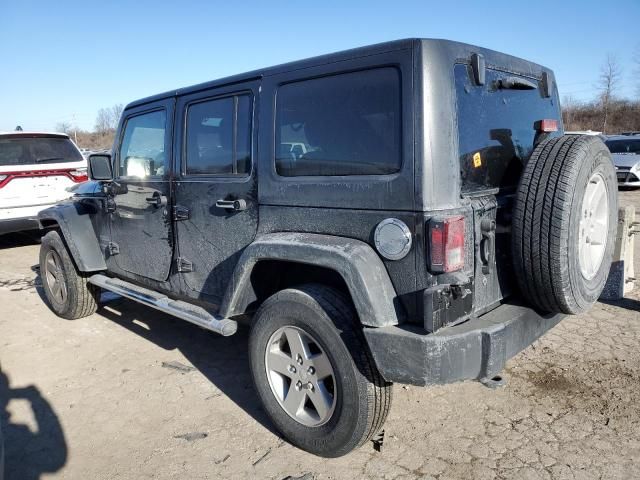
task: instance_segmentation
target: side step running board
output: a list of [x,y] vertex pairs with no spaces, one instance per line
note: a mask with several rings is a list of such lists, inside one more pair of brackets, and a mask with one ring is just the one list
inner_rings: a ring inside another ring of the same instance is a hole
[[203,308],[183,301],[173,300],[163,294],[133,284],[122,280],[111,278],[101,274],[96,274],[87,279],[91,284],[159,310],[197,325],[205,329],[227,336],[233,335],[237,330],[237,321],[212,315]]

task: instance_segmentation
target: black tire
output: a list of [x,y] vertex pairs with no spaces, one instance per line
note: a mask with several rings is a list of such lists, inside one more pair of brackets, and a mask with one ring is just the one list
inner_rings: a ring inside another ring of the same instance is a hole
[[[77,270],[59,233],[55,230],[49,232],[43,237],[40,252],[40,273],[44,292],[49,306],[54,313],[63,318],[71,320],[88,316],[96,312],[98,304],[100,292],[99,288],[88,283],[86,276]],[[47,275],[48,268],[47,259],[50,252],[58,258],[60,264],[57,272],[66,287],[66,294],[63,298],[53,293]]]
[[[524,169],[518,189],[512,224],[512,245],[515,274],[522,294],[530,303],[541,311],[571,314],[578,314],[589,308],[600,296],[609,272],[615,241],[617,222],[617,180],[609,151],[602,141],[594,136],[568,135],[547,140],[536,147]],[[594,266],[591,278],[584,274],[579,261],[580,222],[584,195],[588,184],[594,178],[602,179],[607,192],[602,197],[608,199],[608,227],[606,231],[604,251],[599,267]]]
[[[381,377],[370,353],[360,326],[356,324],[356,315],[350,299],[335,289],[321,285],[310,284],[281,291],[267,299],[256,313],[249,340],[250,363],[255,387],[271,420],[291,443],[314,454],[325,457],[336,457],[344,455],[368,441],[382,428],[388,414],[392,400],[392,385]],[[318,426],[307,426],[294,419],[280,405],[270,387],[266,369],[265,355],[269,340],[279,328],[289,326],[301,329],[314,337],[327,355],[336,374],[335,398],[335,408],[326,423]]]

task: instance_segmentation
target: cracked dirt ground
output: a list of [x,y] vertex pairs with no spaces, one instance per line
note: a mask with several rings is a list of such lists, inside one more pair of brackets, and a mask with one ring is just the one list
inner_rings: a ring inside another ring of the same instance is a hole
[[[40,297],[36,270],[39,246],[22,235],[0,238],[0,412],[6,444],[7,479],[68,478],[72,479],[269,478],[281,479],[289,476],[322,479],[384,478],[395,479],[429,478],[602,479],[638,479],[640,470],[640,294],[617,304],[599,304],[588,314],[567,319],[508,363],[506,387],[494,391],[474,382],[429,388],[396,386],[394,404],[386,426],[386,439],[381,453],[368,445],[345,457],[328,461],[299,451],[278,437],[261,408],[251,385],[245,348],[246,331],[225,339],[123,299],[113,298],[95,316],[71,322],[53,316]],[[623,192],[620,199],[640,210],[640,192]],[[636,243],[636,271],[640,275],[640,238]]]

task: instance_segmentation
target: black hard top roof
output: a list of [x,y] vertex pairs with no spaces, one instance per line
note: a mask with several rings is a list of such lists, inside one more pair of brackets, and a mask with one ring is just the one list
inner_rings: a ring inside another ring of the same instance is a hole
[[446,57],[450,63],[458,61],[468,61],[470,53],[480,53],[485,56],[488,67],[499,65],[500,67],[511,71],[533,76],[539,76],[542,70],[550,71],[534,63],[515,57],[468,44],[442,39],[429,39],[409,38],[370,45],[295,61],[256,70],[158,94],[131,102],[126,108],[138,106],[154,101],[168,98],[175,96],[194,93],[199,91],[272,75],[346,60],[399,50],[422,47],[423,50],[439,51],[438,58]]

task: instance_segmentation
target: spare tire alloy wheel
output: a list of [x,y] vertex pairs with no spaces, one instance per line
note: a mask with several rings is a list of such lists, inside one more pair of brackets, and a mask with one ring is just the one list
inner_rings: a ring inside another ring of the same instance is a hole
[[579,260],[581,272],[586,279],[590,280],[594,278],[598,272],[602,262],[607,244],[607,240],[609,217],[609,207],[607,185],[601,173],[594,173],[590,179],[583,197],[579,230]]
[[617,222],[617,180],[610,153],[602,141],[594,136],[566,135],[545,140],[536,147],[524,168],[519,185],[512,226],[512,246],[514,270],[522,295],[536,308],[545,312],[575,314],[583,312],[596,302],[602,291],[609,273],[615,242]]
[[269,340],[265,356],[265,364],[270,387],[274,395],[287,414],[305,426],[317,426],[326,423],[330,418],[335,408],[336,402],[335,381],[334,372],[329,359],[318,342],[312,335],[297,327],[287,326],[278,329]]

